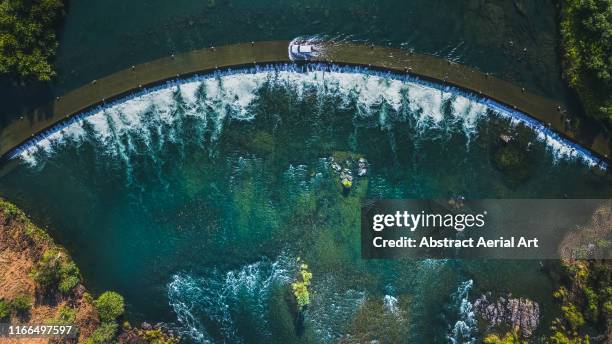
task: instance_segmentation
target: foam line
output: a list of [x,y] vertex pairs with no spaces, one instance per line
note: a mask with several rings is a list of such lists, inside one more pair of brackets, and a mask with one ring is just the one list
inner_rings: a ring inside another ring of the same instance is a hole
[[[97,114],[110,111],[130,101],[136,100],[152,93],[169,92],[173,89],[181,86],[234,76],[281,73],[296,74],[292,79],[309,78],[316,78],[319,73],[324,77],[326,73],[334,75],[342,74],[359,75],[374,77],[391,82],[396,81],[439,91],[448,97],[452,96],[466,98],[468,102],[456,101],[453,105],[455,111],[463,109],[469,112],[464,114],[464,127],[476,125],[477,114],[485,108],[492,110],[496,116],[509,119],[512,123],[525,125],[538,134],[538,139],[546,143],[553,153],[555,159],[578,159],[589,166],[607,170],[609,164],[584,147],[560,135],[541,122],[521,112],[493,100],[453,86],[444,85],[423,79],[413,75],[376,70],[358,66],[343,66],[334,64],[318,63],[297,64],[285,63],[232,69],[232,68],[194,75],[190,77],[170,80],[156,86],[134,91],[122,97],[92,107],[46,129],[12,150],[6,155],[10,159],[21,158],[25,160],[36,150],[42,148],[49,151],[48,147],[52,139],[57,139],[69,128]],[[427,93],[423,92],[423,98],[418,103],[430,117],[422,120],[437,122],[440,118],[440,104],[435,104],[445,99],[427,98]],[[382,80],[366,80],[364,85],[360,85],[366,92],[360,92],[361,101],[369,104],[381,98],[380,88],[369,87],[368,83],[378,82]],[[395,108],[399,103],[401,93],[391,89],[383,97]],[[355,86],[342,83],[348,80],[336,77],[339,87]],[[243,80],[235,78],[233,87],[241,87]],[[245,98],[240,106],[248,106],[249,99]]]

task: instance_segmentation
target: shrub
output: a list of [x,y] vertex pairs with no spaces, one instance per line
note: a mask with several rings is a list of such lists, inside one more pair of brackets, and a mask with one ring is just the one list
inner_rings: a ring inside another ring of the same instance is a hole
[[115,336],[118,328],[117,324],[113,322],[107,323],[102,323],[92,334],[85,342],[87,344],[108,344],[112,343]]
[[171,337],[167,335],[160,329],[153,329],[151,330],[145,330],[142,336],[147,343],[156,344],[174,344],[178,343],[178,339]]
[[59,273],[59,282],[58,289],[63,293],[67,293],[75,287],[80,281],[80,272],[78,268],[74,262],[71,261],[61,265]]
[[599,298],[596,292],[590,288],[584,287],[584,292],[587,302],[586,309],[585,311],[588,319],[596,323],[599,313],[599,308],[598,310],[599,302]]
[[0,319],[2,319],[8,317],[10,314],[10,306],[8,302],[2,299],[0,299]]
[[527,344],[527,341],[523,341],[521,340],[516,332],[508,332],[502,337],[501,337],[496,334],[490,334],[488,335],[483,339],[483,343],[488,344]]
[[33,270],[32,269],[31,275],[35,282],[40,286],[44,288],[54,285],[57,285],[59,290],[63,293],[67,293],[79,283],[80,279],[80,273],[78,268],[75,263],[70,260],[67,255],[57,248],[53,248],[45,251],[42,257]]
[[35,268],[31,272],[32,277],[37,284],[43,288],[48,286],[58,281],[59,272],[61,261],[61,254],[59,250],[53,249],[49,249],[44,252],[42,257]]
[[307,306],[310,302],[308,286],[310,285],[312,277],[312,273],[308,271],[308,264],[301,264],[298,279],[296,282],[292,283],[292,289],[298,305],[298,307],[300,310]]
[[123,297],[119,294],[111,291],[107,291],[100,295],[97,300],[94,301],[94,304],[98,312],[100,318],[102,322],[113,322],[120,316],[124,313],[124,301]]
[[568,292],[566,288],[562,286],[557,290],[558,291],[553,292],[553,297],[554,297],[562,301],[564,301],[568,296]]
[[18,313],[22,313],[27,311],[31,308],[32,304],[32,299],[30,296],[26,295],[22,295],[13,299],[10,304],[10,307],[12,311]]
[[577,329],[584,325],[585,321],[584,317],[581,312],[577,309],[575,305],[571,303],[569,303],[562,307],[564,317],[568,322],[572,329]]
[[46,322],[47,325],[63,325],[74,324],[76,320],[76,310],[70,307],[66,306],[62,306],[58,311],[56,317],[51,319]]

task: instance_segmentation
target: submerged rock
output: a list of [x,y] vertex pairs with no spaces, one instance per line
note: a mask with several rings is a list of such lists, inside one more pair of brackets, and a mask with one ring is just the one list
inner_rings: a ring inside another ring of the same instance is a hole
[[367,162],[365,158],[360,158],[358,161],[358,176],[362,177],[363,176],[367,175]]
[[501,297],[496,300],[489,300],[491,294],[487,295],[483,295],[474,302],[474,311],[480,318],[487,322],[489,328],[509,327],[516,331],[524,338],[529,338],[537,328],[539,324],[539,318],[540,312],[538,303],[528,299],[523,298]]
[[354,171],[357,177],[365,177],[368,172],[368,167],[367,160],[361,155],[348,152],[334,152],[332,156],[328,158],[331,168],[334,172],[339,174],[339,181],[342,188],[345,193],[351,190],[355,181]]
[[492,150],[491,160],[494,167],[505,175],[505,181],[509,183],[511,186],[515,186],[524,182],[532,175],[533,164],[528,144],[524,146],[521,143],[511,136],[503,134],[505,135],[500,135],[500,141]]

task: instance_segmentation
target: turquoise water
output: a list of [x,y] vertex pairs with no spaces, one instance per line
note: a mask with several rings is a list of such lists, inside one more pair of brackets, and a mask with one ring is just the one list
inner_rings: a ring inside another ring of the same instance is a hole
[[[374,324],[371,332],[408,342],[470,343],[480,335],[469,312],[469,299],[486,291],[528,297],[542,304],[542,324],[548,324],[557,310],[550,296],[555,286],[535,261],[365,261],[360,258],[359,207],[361,198],[446,198],[462,195],[468,198],[553,198],[610,197],[611,183],[585,161],[570,154],[567,145],[544,138],[484,104],[456,93],[413,82],[362,73],[313,71],[302,73],[272,68],[255,73],[236,73],[162,88],[105,108],[49,137],[21,154],[22,165],[0,180],[0,193],[26,210],[72,253],[92,291],[112,289],[125,295],[130,320],[161,320],[178,329],[189,342],[332,342],[365,336],[363,322]],[[518,180],[494,167],[492,160],[502,132],[514,135],[524,149],[530,141],[528,177]],[[312,302],[305,314],[303,330],[297,330],[289,285],[295,279],[300,262],[306,262],[313,273]],[[370,173],[358,179],[350,192],[343,195],[329,157],[344,161],[347,156],[367,158]]]

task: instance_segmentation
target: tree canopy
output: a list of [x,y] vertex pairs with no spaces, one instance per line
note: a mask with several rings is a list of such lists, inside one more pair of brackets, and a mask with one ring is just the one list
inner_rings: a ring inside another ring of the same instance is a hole
[[58,45],[55,30],[56,25],[63,12],[63,0],[1,0],[0,5],[0,74],[9,74],[24,78],[35,78],[43,81],[50,80],[55,74],[51,61],[55,54]]
[[565,76],[571,87],[575,89],[581,99],[585,110],[587,114],[600,120],[612,128],[612,0],[562,0],[561,34],[564,51],[564,68]]

